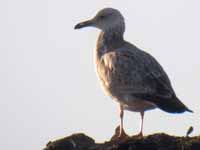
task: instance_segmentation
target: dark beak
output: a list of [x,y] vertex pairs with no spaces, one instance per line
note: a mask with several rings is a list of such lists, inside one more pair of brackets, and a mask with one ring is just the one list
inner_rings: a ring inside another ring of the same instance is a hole
[[76,25],[75,25],[74,29],[79,29],[85,27],[93,26],[93,24],[92,20],[87,20],[89,21],[86,21],[79,23]]

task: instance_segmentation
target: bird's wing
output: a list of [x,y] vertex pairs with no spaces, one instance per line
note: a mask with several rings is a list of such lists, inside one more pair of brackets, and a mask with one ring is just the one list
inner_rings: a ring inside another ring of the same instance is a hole
[[121,93],[124,94],[126,93],[141,96],[147,95],[147,96],[151,97],[151,100],[155,96],[170,97],[175,94],[174,93],[173,88],[172,90],[171,84],[167,75],[159,64],[152,56],[145,52],[138,49],[138,50],[131,51],[125,50],[113,51],[106,54],[102,57],[99,69],[100,74],[100,78],[107,83],[107,84],[111,89]]
[[103,55],[100,61],[98,68],[98,72],[101,79],[107,87],[109,89],[112,91],[112,94],[117,94],[116,96],[130,95],[139,99],[140,99],[152,102],[156,105],[161,109],[168,112],[173,113],[180,113],[186,111],[193,112],[185,106],[176,96],[174,92],[169,79],[167,75],[163,69],[157,61],[149,54],[136,48],[131,50],[122,49],[109,52]]

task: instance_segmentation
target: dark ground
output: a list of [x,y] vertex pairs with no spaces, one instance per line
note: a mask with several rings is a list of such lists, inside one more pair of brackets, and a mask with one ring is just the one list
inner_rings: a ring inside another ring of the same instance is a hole
[[104,142],[105,143],[95,143],[95,141],[91,138],[81,133],[79,134],[74,134],[70,136],[62,138],[52,142],[47,143],[46,148],[43,149],[46,150],[200,150],[200,136],[192,137],[181,137],[171,136],[163,133],[159,133],[143,137],[144,138],[135,137],[131,137],[123,141],[112,140]]

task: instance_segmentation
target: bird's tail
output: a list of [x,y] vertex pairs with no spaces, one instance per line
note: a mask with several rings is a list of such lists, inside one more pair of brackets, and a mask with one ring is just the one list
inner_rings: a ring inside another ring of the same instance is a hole
[[153,100],[153,101],[157,106],[158,107],[163,110],[170,113],[182,113],[186,111],[190,112],[192,113],[193,111],[191,110],[186,106],[175,96],[171,99],[166,99],[162,97],[157,98],[159,99]]

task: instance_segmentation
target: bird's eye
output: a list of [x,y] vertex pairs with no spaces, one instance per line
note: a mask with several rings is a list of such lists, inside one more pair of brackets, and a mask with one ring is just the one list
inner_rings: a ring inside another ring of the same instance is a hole
[[100,15],[100,19],[103,19],[107,16],[104,15]]

